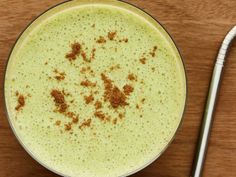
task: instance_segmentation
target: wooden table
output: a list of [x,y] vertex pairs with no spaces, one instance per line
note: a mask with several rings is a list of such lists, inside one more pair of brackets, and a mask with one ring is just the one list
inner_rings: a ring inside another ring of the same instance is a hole
[[[188,177],[190,172],[192,162],[200,124],[202,116],[211,74],[218,48],[223,40],[224,36],[231,27],[236,24],[236,1],[232,0],[204,0],[200,1],[194,0],[128,0],[126,1],[134,4],[147,11],[159,20],[168,30],[175,40],[183,56],[186,66],[187,71],[189,92],[187,109],[182,129],[179,131],[175,140],[161,158],[148,167],[137,174],[132,176],[136,177]],[[10,128],[4,111],[3,92],[3,82],[4,70],[8,55],[14,42],[20,33],[31,20],[48,8],[62,1],[63,0],[29,0],[25,1],[21,0],[0,0],[0,79],[1,83],[0,108],[0,177],[50,177],[57,176],[41,166],[28,155],[19,144],[13,134]],[[204,171],[204,177],[236,177],[236,41],[226,63],[226,68],[220,94],[208,153]]]

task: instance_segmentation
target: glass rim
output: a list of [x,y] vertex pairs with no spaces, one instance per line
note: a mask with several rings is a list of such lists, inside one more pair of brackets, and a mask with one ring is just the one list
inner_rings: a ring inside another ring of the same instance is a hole
[[[124,174],[123,174],[119,177],[124,177],[132,175],[144,169],[161,157],[174,140],[177,134],[183,123],[184,116],[186,112],[186,110],[188,99],[188,82],[186,68],[185,61],[184,63],[183,57],[175,41],[168,31],[167,30],[162,23],[161,23],[153,16],[147,12],[143,9],[129,2],[127,2],[123,0],[101,0],[98,2],[102,3],[107,2],[116,1],[122,4],[123,3],[132,7],[142,12],[148,16],[156,22],[164,31],[173,43],[181,60],[181,63],[183,67],[183,73],[185,80],[185,85],[186,83],[185,90],[186,90],[184,104],[183,109],[179,123],[173,135],[169,141],[161,151],[152,159],[146,163],[142,166],[128,173]],[[58,175],[63,176],[67,176],[67,175],[55,170],[47,165],[36,157],[35,156],[23,142],[16,131],[10,119],[9,112],[7,108],[6,100],[5,87],[6,76],[7,70],[9,63],[10,58],[15,47],[19,40],[25,32],[38,18],[42,16],[47,12],[63,4],[69,3],[70,2],[74,0],[67,0],[65,1],[52,6],[41,13],[32,19],[20,33],[17,37],[13,45],[12,46],[8,56],[4,70],[3,90],[4,102],[4,111],[6,115],[7,119],[12,131],[13,131],[14,135],[19,143],[28,154],[37,162],[42,166],[48,170]],[[93,0],[87,0],[88,4],[90,3],[88,2],[93,2]]]

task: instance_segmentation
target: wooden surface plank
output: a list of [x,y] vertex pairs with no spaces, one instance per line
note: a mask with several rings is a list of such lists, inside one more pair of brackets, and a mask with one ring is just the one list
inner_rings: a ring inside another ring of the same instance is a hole
[[[218,48],[226,33],[232,26],[236,24],[236,1],[232,0],[204,0],[200,1],[194,0],[128,0],[126,1],[132,3],[148,12],[160,21],[167,29],[175,40],[183,56],[186,66],[187,71],[189,92],[187,109],[183,125],[174,141],[161,158],[142,171],[134,175],[134,177],[188,177],[190,172],[198,132],[208,88],[210,78]],[[0,108],[0,177],[52,177],[57,176],[41,166],[30,157],[21,147],[14,136],[8,124],[4,110],[3,93],[3,81],[4,71],[8,55],[14,42],[20,33],[31,20],[48,8],[62,1],[63,0],[43,0],[39,1],[31,0],[0,0],[0,79],[1,83]],[[204,177],[219,177],[223,176],[232,177],[236,176],[236,103],[236,42],[234,42],[232,49],[227,61],[219,99],[208,153],[204,171]]]

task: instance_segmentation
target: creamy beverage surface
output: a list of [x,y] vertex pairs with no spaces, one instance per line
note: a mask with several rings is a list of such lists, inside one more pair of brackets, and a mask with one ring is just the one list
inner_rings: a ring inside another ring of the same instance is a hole
[[108,1],[104,3],[91,2],[87,4],[82,1],[71,1],[52,9],[36,20],[24,33],[15,45],[8,64],[5,81],[5,99],[11,125],[23,145],[33,157],[50,169],[65,176],[100,177],[115,177],[125,175],[141,168],[155,159],[169,144],[180,124],[185,104],[186,90],[186,80],[183,65],[179,54],[173,43],[161,26],[153,20],[142,12],[121,2]]

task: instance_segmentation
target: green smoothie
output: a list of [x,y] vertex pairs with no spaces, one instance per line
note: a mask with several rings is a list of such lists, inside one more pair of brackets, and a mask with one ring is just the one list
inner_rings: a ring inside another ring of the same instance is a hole
[[181,121],[185,103],[186,91],[186,80],[183,65],[179,54],[171,39],[161,26],[150,17],[139,10],[122,2],[109,0],[105,1],[73,1],[64,3],[46,12],[28,27],[16,44],[10,57],[6,72],[5,85],[5,99],[10,122],[17,136],[22,144],[35,159],[48,168],[57,173],[66,176],[81,177],[114,177],[127,175],[144,167],[158,157],[171,141]]

